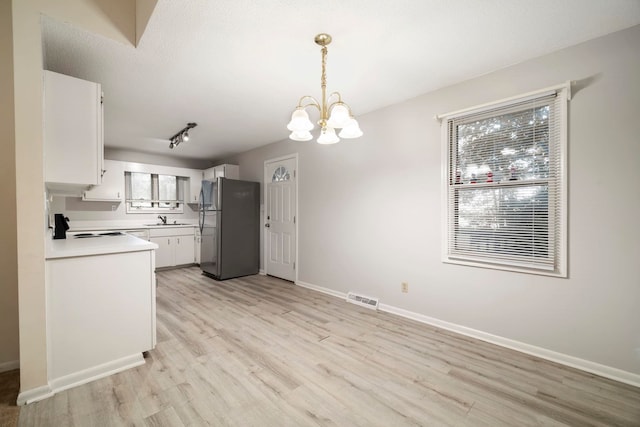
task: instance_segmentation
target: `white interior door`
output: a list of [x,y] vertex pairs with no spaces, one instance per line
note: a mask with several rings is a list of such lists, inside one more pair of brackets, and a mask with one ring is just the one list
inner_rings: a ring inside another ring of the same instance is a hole
[[265,162],[265,179],[266,187],[265,199],[266,203],[265,216],[265,267],[266,273],[286,280],[295,281],[296,255],[297,240],[296,229],[297,190],[296,169],[297,161],[295,157],[288,158]]

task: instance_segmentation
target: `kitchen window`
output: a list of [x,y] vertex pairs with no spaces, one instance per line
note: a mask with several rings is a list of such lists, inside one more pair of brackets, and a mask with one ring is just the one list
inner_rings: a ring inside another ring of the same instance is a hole
[[127,193],[127,213],[149,213],[161,212],[183,213],[183,208],[182,190],[184,183],[184,179],[180,177],[168,175],[134,172],[126,172],[125,178]]
[[569,84],[442,116],[443,151],[446,155],[444,188],[443,261],[450,263],[566,277],[566,153],[567,105]]

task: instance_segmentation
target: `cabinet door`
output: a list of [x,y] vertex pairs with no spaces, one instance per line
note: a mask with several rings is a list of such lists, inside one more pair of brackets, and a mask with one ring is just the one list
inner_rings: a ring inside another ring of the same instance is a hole
[[223,177],[233,179],[239,179],[239,166],[235,165],[223,164],[208,169],[204,171],[204,179],[213,181],[219,177]]
[[175,265],[174,246],[173,237],[151,237],[149,240],[159,246],[155,253],[155,264],[156,268],[166,267]]
[[203,179],[206,180],[214,181],[216,178],[216,169],[217,168],[213,167],[203,171]]
[[195,259],[194,235],[192,233],[191,235],[179,236],[174,237],[175,241],[175,265],[193,264]]
[[235,165],[234,165],[224,164],[226,165],[222,165],[224,173],[222,176],[223,176],[230,179],[239,179],[239,166]]
[[201,239],[200,230],[196,228],[196,233],[194,237],[194,256],[195,262],[196,264],[200,264],[200,257]]
[[194,204],[198,203],[201,186],[201,182],[203,178],[203,171],[198,171],[196,170],[191,173],[189,177],[189,193],[187,203],[191,203]]
[[103,181],[101,185],[95,186],[88,190],[84,191],[82,199],[86,201],[106,201],[121,202],[123,199],[125,186],[124,167],[123,163],[121,162],[109,160],[104,160],[104,170]]
[[63,184],[86,185],[97,185],[101,183],[103,161],[102,92],[99,84],[52,72],[44,71],[44,136],[45,182]]

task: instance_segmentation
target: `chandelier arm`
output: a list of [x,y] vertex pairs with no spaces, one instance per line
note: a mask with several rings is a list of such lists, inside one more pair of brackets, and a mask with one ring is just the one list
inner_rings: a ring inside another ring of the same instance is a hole
[[335,91],[336,92],[333,92],[328,96],[327,101],[329,101],[332,97],[337,96],[338,98],[338,100],[330,105],[334,105],[336,103],[340,103],[342,102],[341,95],[339,92]]
[[[297,108],[301,108],[299,107],[305,108],[308,106],[313,106],[317,108],[321,111],[321,107],[319,102],[312,96],[310,96],[306,95],[306,96],[301,97],[298,103]],[[306,99],[310,99],[311,101],[310,103],[303,105],[303,101]]]

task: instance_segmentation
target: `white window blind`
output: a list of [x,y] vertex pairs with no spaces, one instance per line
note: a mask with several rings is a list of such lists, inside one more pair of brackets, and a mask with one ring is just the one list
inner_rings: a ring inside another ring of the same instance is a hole
[[137,213],[162,212],[169,211],[173,213],[179,213],[183,212],[183,188],[185,184],[185,178],[171,175],[137,172],[125,172],[127,213]]
[[450,117],[444,116],[443,122],[447,157],[445,190],[446,194],[445,261],[499,268],[559,275],[564,275],[566,237],[565,202],[566,89],[560,89],[486,106]]

